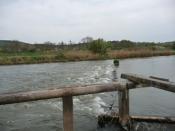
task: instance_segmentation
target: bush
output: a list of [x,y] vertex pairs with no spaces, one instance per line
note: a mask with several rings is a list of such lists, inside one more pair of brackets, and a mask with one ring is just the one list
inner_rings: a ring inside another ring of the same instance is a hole
[[175,51],[175,42],[172,46],[172,50],[173,48]]
[[105,55],[107,52],[107,48],[109,48],[110,47],[108,43],[102,39],[96,39],[98,40],[94,40],[90,43],[89,48],[89,50],[94,53],[98,53],[102,55]]
[[65,58],[65,57],[64,53],[60,52],[58,52],[55,57],[55,59],[60,60]]

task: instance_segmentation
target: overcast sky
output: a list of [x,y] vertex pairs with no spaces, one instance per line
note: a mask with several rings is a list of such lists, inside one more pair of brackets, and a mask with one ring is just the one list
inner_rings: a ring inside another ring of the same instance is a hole
[[83,37],[90,36],[94,38],[103,38],[106,40],[120,40],[125,39],[135,41],[170,41],[175,40],[175,0],[0,0],[0,39],[7,39],[18,40],[28,42],[41,42],[48,41],[55,42],[64,41],[66,42],[70,40],[77,42],[81,40]]

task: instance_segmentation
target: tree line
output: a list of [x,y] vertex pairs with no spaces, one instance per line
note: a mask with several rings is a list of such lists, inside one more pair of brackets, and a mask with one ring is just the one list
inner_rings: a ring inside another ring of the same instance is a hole
[[94,39],[91,37],[84,37],[80,42],[76,43],[74,43],[70,41],[66,43],[64,42],[53,43],[48,41],[43,43],[39,43],[31,44],[15,40],[0,40],[0,52],[12,53],[29,52],[38,52],[53,51],[72,50],[89,50],[93,52],[94,53],[98,53],[104,55],[105,55],[107,50],[109,49],[114,50],[126,49],[135,48],[151,48],[153,49],[157,47],[161,47],[166,48],[175,49],[175,41],[169,42],[161,42],[163,43],[157,42],[159,43],[151,42],[135,42],[127,40],[115,41],[107,41],[103,39],[99,38],[100,39]]

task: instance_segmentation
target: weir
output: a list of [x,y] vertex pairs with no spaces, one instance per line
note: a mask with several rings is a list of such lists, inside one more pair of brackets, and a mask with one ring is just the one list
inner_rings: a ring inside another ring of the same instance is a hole
[[64,87],[55,88],[35,91],[31,91],[12,93],[0,94],[0,105],[10,104],[17,103],[40,100],[58,98],[62,98],[63,102],[63,123],[64,131],[73,131],[74,127],[73,126],[73,96],[92,94],[105,92],[109,92],[118,91],[119,111],[118,113],[114,113],[110,115],[103,114],[98,117],[98,123],[101,127],[102,126],[109,122],[109,121],[112,122],[120,124],[125,130],[130,130],[132,127],[132,121],[134,120],[138,121],[159,122],[171,123],[175,124],[175,118],[171,117],[153,116],[131,116],[129,113],[129,91],[130,89],[134,89],[138,87],[137,85],[139,84],[143,84],[145,88],[150,86],[172,92],[175,92],[175,83],[169,81],[169,80],[162,78],[152,76],[150,77],[140,75],[132,74],[123,74],[122,73],[121,78],[128,79],[124,82],[114,82],[107,84],[84,85],[76,85]]

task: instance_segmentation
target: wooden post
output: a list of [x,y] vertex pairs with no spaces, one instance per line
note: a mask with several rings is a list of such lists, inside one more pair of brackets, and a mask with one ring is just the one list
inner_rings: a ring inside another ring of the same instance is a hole
[[129,90],[126,88],[125,90],[121,91],[118,92],[119,107],[119,123],[123,126],[127,126],[130,118],[129,115]]
[[73,131],[73,101],[72,96],[66,96],[64,97],[63,98],[63,121],[64,131]]

